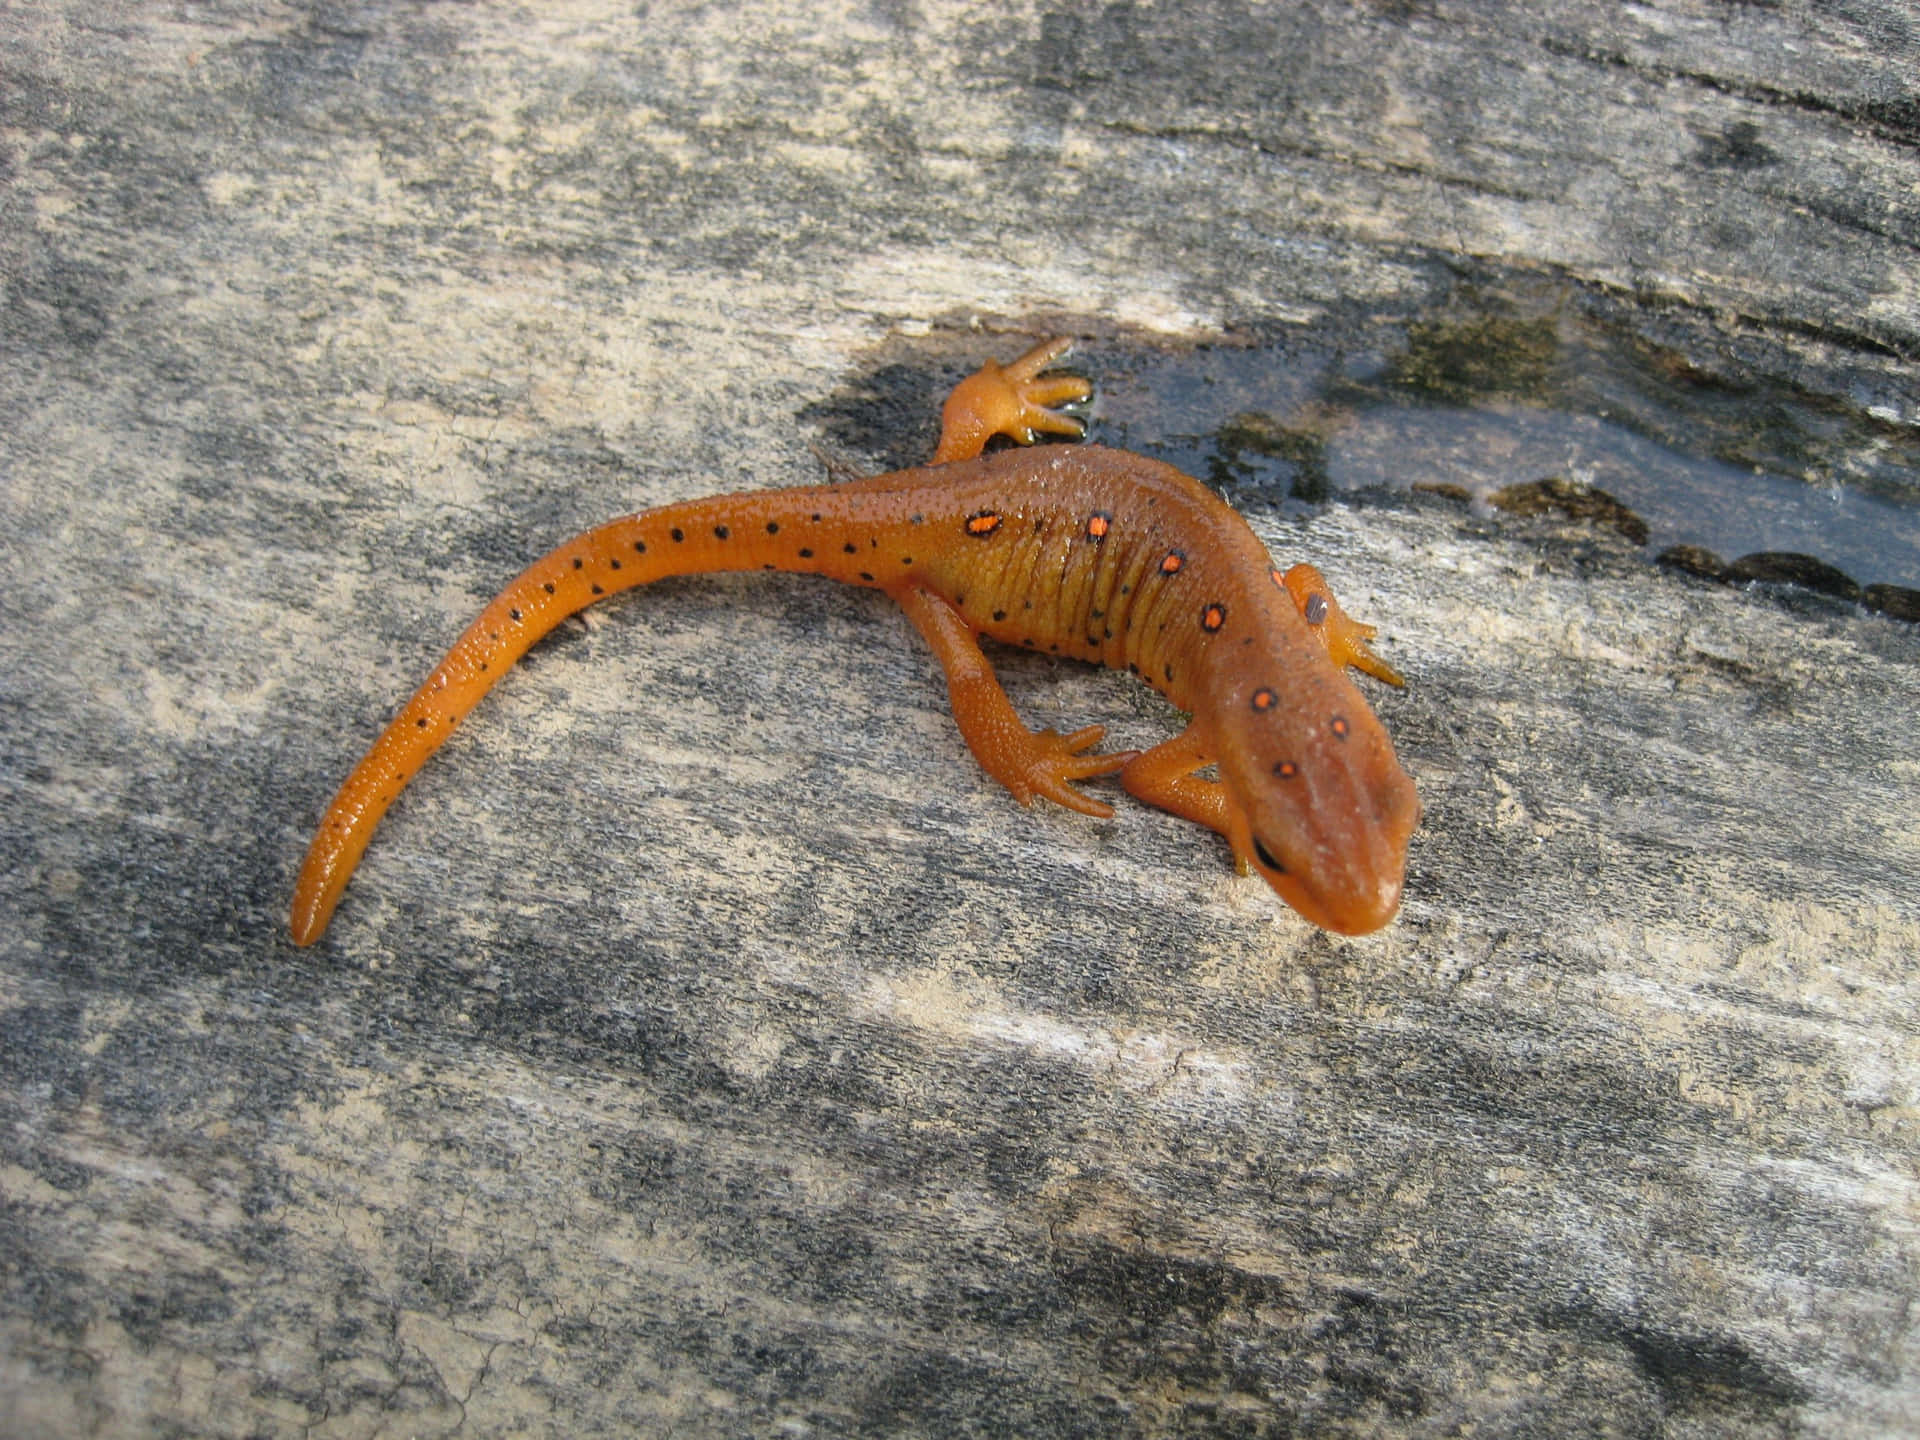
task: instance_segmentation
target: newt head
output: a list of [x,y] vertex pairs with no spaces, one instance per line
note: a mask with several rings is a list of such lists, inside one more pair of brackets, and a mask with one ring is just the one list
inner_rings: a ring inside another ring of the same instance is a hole
[[1287,903],[1315,925],[1344,934],[1365,934],[1386,926],[1397,912],[1403,886],[1408,841],[1421,813],[1413,782],[1400,765],[1389,739],[1358,690],[1329,665],[1309,665],[1283,697],[1257,686],[1225,698],[1218,740],[1218,771],[1229,796],[1228,837],[1239,860],[1262,876]]

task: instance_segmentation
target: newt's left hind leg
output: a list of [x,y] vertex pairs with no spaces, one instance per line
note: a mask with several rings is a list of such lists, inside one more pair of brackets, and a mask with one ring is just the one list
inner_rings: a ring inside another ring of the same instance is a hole
[[1033,444],[1041,433],[1081,437],[1085,427],[1080,419],[1056,407],[1088,399],[1093,388],[1082,376],[1042,374],[1071,350],[1073,340],[1062,337],[1045,341],[1005,367],[990,360],[953,389],[943,407],[941,439],[931,463],[943,463],[977,457],[994,435],[1005,435],[1022,445]]

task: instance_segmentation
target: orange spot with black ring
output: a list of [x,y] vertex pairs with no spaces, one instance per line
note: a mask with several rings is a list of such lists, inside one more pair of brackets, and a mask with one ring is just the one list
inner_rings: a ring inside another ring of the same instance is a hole
[[979,511],[967,517],[964,523],[964,527],[967,534],[976,538],[986,538],[996,532],[1003,524],[1003,517],[995,511]]

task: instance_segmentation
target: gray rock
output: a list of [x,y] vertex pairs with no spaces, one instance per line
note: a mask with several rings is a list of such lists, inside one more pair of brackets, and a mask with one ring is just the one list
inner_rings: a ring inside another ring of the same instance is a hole
[[[1390,358],[1469,290],[1538,288],[1694,383],[1787,397],[1763,463],[1844,449],[1861,490],[1910,506],[1920,410],[1918,26],[1908,6],[1710,8],[1676,1],[1632,8],[954,7],[15,6],[0,11],[0,436],[5,865],[0,867],[0,1431],[10,1434],[1276,1435],[1914,1435],[1920,826],[1914,820],[1920,644],[1913,627],[1834,598],[1662,570],[1618,526],[1379,489],[1304,508],[1251,481],[1238,496],[1279,556],[1313,558],[1412,683],[1377,700],[1426,803],[1401,921],[1351,941],[1299,923],[1209,835],[1124,801],[1110,823],[1011,803],[964,753],[933,660],[882,599],[780,576],[663,583],[566,627],[492,695],[394,810],[321,946],[290,945],[285,905],[311,825],[364,744],[488,595],[561,536],[623,510],[720,489],[799,483],[922,454],[942,389],[968,365],[1058,328],[1086,336],[1110,439],[1172,437],[1205,397],[1164,387],[1168,424],[1129,428],[1126,366],[1209,342],[1311,346],[1333,334]],[[1466,497],[1543,479],[1479,445],[1394,448],[1377,411],[1323,394],[1335,356],[1279,420]],[[1179,719],[1132,680],[1018,653],[1003,674],[1031,724],[1108,722],[1121,745],[1165,736]],[[1664,443],[1750,455],[1705,402],[1636,422]],[[1453,398],[1542,405],[1525,360]]]

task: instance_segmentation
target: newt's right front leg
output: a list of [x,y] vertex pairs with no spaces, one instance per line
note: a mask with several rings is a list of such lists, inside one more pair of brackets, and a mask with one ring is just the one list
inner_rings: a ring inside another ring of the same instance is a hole
[[1203,778],[1196,773],[1214,762],[1210,737],[1195,722],[1180,734],[1132,758],[1121,773],[1121,784],[1130,794],[1151,805],[1224,834],[1228,833],[1229,817],[1226,789],[1219,781]]
[[1213,739],[1196,721],[1182,733],[1133,757],[1120,773],[1121,785],[1134,797],[1163,810],[1212,829],[1234,843],[1236,868],[1243,876],[1248,870],[1247,860],[1235,842],[1234,814],[1226,786],[1217,780],[1205,778],[1196,773],[1214,762]]

